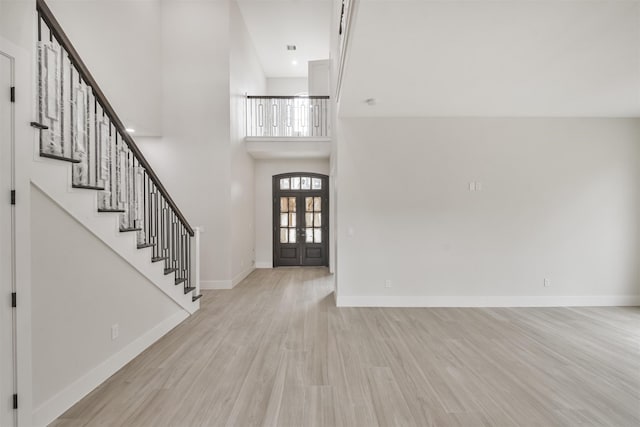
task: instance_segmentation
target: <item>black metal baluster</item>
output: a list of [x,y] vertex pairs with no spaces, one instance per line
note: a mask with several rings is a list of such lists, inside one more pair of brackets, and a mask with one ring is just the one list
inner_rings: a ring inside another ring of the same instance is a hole
[[[38,66],[38,79],[39,97],[38,101],[39,109],[39,120],[40,124],[44,124],[44,110],[43,95],[44,91],[43,82],[43,67],[44,57],[42,47],[42,20],[39,10],[37,14],[38,16],[38,31],[38,53],[39,57]],[[40,152],[43,152],[43,131],[39,131],[39,140]]]
[[189,269],[187,257],[188,245],[188,234],[185,227],[184,226],[182,227],[183,231],[184,240],[183,249],[184,253],[183,254],[183,261],[184,259],[183,268],[183,276],[182,276],[185,280],[185,286],[189,286],[187,281],[188,275],[188,267]]
[[169,259],[168,258],[169,264],[169,268],[173,268],[174,264],[173,253],[174,255],[173,246],[173,229],[172,212],[167,210],[167,228],[168,246],[167,251]]
[[188,270],[187,271],[187,286],[190,287],[192,286],[191,274],[192,268],[193,267],[191,263],[191,238],[188,234],[187,238],[188,242],[187,249],[187,266]]
[[182,232],[179,221],[177,224],[178,238],[178,251],[177,255],[178,259],[177,267],[178,269],[178,275],[181,279],[182,278],[184,277],[183,270],[183,261],[182,257],[183,245],[183,237]]
[[[140,228],[140,224],[138,208],[138,182],[137,163],[137,159],[132,152],[132,201],[133,223],[133,227],[137,229]],[[139,232],[135,232],[138,237],[139,242]]]
[[64,62],[65,52],[61,45],[60,47],[60,79],[60,98],[61,104],[59,105],[60,115],[60,150],[62,157],[65,157],[65,144],[66,140],[64,136],[64,111],[65,107],[64,92],[64,86],[65,78],[64,80],[65,71]]
[[145,229],[146,231],[146,240],[148,244],[153,244],[151,233],[152,210],[151,201],[151,184],[148,175],[145,169],[144,171],[144,180],[146,187],[145,197],[146,203]]
[[158,192],[154,185],[154,192],[153,196],[154,206],[154,225],[153,223],[154,229],[154,257],[159,257],[160,249],[160,242],[158,236],[158,216],[159,212],[158,197]]
[[162,199],[163,208],[162,209],[162,222],[163,244],[163,257],[165,257],[165,268],[169,268],[170,259],[169,258],[169,254],[168,235],[169,231],[168,226],[168,220],[169,222],[168,214],[164,197]]
[[115,134],[115,151],[114,155],[115,161],[115,205],[114,205],[117,209],[121,209],[121,196],[120,191],[121,185],[120,181],[121,175],[121,159],[119,139],[119,134],[117,131]]
[[149,193],[150,189],[147,175],[146,170],[143,170],[143,177],[142,181],[143,185],[143,217],[144,225],[143,229],[145,234],[145,244],[151,244],[150,235],[150,228],[149,224],[150,220],[150,216]]
[[170,218],[171,240],[171,245],[170,243],[171,251],[171,268],[176,268],[176,243],[175,228],[175,224],[173,216],[173,212],[171,210],[170,214]]
[[68,158],[75,159],[74,140],[75,131],[74,128],[74,118],[76,114],[75,96],[74,85],[74,68],[69,57],[70,67],[70,79],[69,77],[70,85],[70,154]]
[[[180,235],[178,227],[176,222],[174,226],[174,227],[176,231],[176,266],[175,266],[177,269],[176,273],[176,277],[181,277],[181,271],[180,252],[181,248],[180,245]],[[174,220],[175,222],[175,217]]]
[[130,158],[130,194],[129,202],[130,208],[130,226],[133,228],[138,228],[137,225],[136,204],[136,191],[135,166],[135,159],[132,152],[129,150]]
[[93,140],[95,145],[94,152],[95,161],[94,159],[95,178],[94,184],[97,188],[99,185],[99,178],[100,174],[99,169],[100,149],[99,126],[98,121],[97,100],[94,93],[93,98],[94,102],[93,121],[92,119],[93,124],[94,138]]
[[115,188],[114,183],[113,163],[114,151],[114,138],[115,134],[113,125],[110,119],[109,122],[109,142],[108,159],[109,157],[108,166],[108,171],[109,189],[110,193],[109,198],[109,209],[115,209],[114,198],[114,192]]
[[147,200],[146,193],[147,189],[146,182],[146,171],[143,170],[142,173],[141,184],[142,211],[141,213],[142,223],[141,225],[142,231],[141,231],[144,236],[144,245],[149,243],[148,239],[147,228],[147,211],[146,213],[147,205]]
[[164,219],[163,207],[162,202],[162,198],[160,194],[157,195],[158,207],[158,221],[157,228],[158,226],[159,248],[159,257],[165,258],[164,249],[164,244],[165,240],[163,223]]
[[174,260],[173,268],[179,269],[178,268],[178,263],[179,259],[178,254],[178,238],[177,221],[174,213],[172,210],[172,216],[173,226],[172,224],[173,232],[173,262]]
[[183,278],[185,279],[184,286],[186,287],[190,287],[190,285],[188,279],[189,266],[188,263],[188,258],[187,253],[188,255],[189,241],[189,236],[187,230],[183,226],[184,242],[184,255],[183,253],[184,261],[184,269]]
[[187,287],[191,287],[190,283],[188,279],[189,273],[188,253],[189,247],[189,236],[187,231],[185,227],[183,225],[184,245],[184,249],[183,247],[184,253],[183,255],[184,259],[184,269],[183,278],[185,279],[184,286]]
[[175,264],[174,259],[174,241],[173,218],[173,214],[172,210],[167,210],[167,214],[168,222],[167,226],[168,228],[168,248],[169,264],[169,268],[174,268]]
[[129,155],[128,151],[126,147],[123,142],[121,149],[122,150],[121,157],[121,187],[122,193],[121,197],[124,211],[123,218],[123,228],[130,228],[130,222],[129,217],[130,213],[129,198],[129,168],[128,159]]
[[177,232],[177,266],[178,270],[176,274],[176,277],[181,278],[183,277],[182,266],[182,261],[181,257],[182,253],[182,241],[181,243],[182,238],[181,231],[178,223],[176,224]]
[[132,216],[133,209],[132,200],[132,194],[133,190],[132,181],[132,165],[131,152],[127,149],[126,163],[127,181],[127,228],[134,228]]
[[87,94],[86,105],[82,107],[84,107],[86,111],[85,122],[84,126],[86,134],[86,167],[85,171],[86,179],[86,185],[90,185],[91,179],[91,157],[92,149],[91,145],[90,118],[90,100],[93,91],[88,88]]

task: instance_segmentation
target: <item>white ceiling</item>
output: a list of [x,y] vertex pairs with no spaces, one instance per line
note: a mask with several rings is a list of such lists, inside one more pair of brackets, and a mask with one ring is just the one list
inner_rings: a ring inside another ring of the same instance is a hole
[[[640,1],[564,1],[558,0],[536,1],[411,1],[374,1],[360,0],[341,95],[340,116],[571,116],[640,117]],[[369,106],[363,101],[375,97],[377,105]]]
[[[312,60],[327,59],[329,55],[329,39],[331,0],[237,0],[249,33],[255,46],[264,71],[267,77],[307,77],[307,61]],[[287,44],[295,44],[297,48],[296,52],[290,52],[285,49]],[[293,59],[297,61],[297,65],[292,64]]]

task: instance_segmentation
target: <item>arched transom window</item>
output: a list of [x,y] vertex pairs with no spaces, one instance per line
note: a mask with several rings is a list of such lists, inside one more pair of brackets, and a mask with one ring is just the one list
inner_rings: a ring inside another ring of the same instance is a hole
[[301,175],[303,176],[292,176],[284,178],[280,178],[279,186],[280,190],[322,190],[322,179],[320,178],[307,176]]

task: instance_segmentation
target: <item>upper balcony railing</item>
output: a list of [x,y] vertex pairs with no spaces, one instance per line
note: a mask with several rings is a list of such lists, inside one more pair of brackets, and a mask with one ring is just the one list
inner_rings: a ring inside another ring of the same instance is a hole
[[329,96],[247,96],[246,104],[247,108],[247,137],[313,137],[326,138],[330,137],[329,102]]

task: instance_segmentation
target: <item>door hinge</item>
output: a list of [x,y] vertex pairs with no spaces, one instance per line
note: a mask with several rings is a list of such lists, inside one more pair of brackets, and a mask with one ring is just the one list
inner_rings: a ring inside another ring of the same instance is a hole
[[13,394],[13,409],[18,409],[18,396],[17,394]]
[[10,89],[10,102],[15,103],[15,87],[12,86]]
[[17,294],[18,293],[14,292],[12,294],[12,308],[16,308],[17,306]]
[[16,203],[16,192],[15,190],[11,190],[10,201],[11,199],[11,205],[15,205]]

